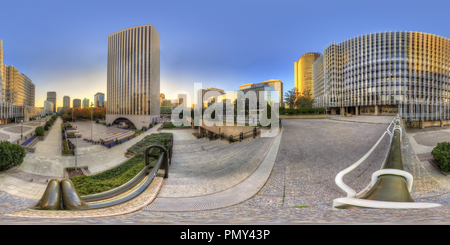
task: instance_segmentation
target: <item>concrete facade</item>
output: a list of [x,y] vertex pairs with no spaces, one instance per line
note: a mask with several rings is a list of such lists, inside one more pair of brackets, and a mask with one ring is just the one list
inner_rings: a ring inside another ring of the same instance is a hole
[[106,123],[112,123],[119,118],[124,118],[129,120],[138,128],[148,124],[160,117],[160,37],[155,28],[151,25],[142,25],[125,29],[112,34],[108,36],[107,87],[108,106],[106,113]]

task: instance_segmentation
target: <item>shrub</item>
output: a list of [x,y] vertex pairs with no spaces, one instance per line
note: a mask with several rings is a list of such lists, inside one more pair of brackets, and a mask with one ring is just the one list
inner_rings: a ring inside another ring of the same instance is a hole
[[26,154],[24,148],[19,145],[15,144],[12,144],[8,141],[3,141],[1,142],[0,143],[0,171],[2,171],[10,169],[15,166],[17,166],[23,163],[23,160]]
[[44,127],[45,132],[46,131],[50,130],[49,129],[49,128],[46,124]]
[[440,142],[442,143],[438,143],[436,147],[432,150],[431,154],[434,158],[433,162],[443,171],[447,171],[446,172],[450,171],[450,142]]
[[50,120],[46,122],[46,126],[49,127],[53,124],[52,123]]
[[96,119],[96,123],[99,123],[99,121],[100,120]]
[[38,126],[37,128],[36,126],[35,132],[37,136],[43,136],[45,132],[44,128],[42,126]]

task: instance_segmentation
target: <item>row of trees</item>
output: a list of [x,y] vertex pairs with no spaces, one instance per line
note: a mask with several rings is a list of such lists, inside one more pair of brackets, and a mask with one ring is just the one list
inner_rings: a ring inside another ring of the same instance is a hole
[[286,103],[288,103],[290,108],[295,108],[293,107],[300,108],[313,108],[314,106],[315,101],[312,96],[311,90],[307,89],[306,89],[301,93],[293,87],[292,89],[286,92],[285,95],[285,99]]
[[[91,108],[85,108],[83,109],[79,107],[75,108],[69,108],[66,112],[65,110],[61,111],[61,114],[60,114],[63,119],[67,121],[71,121],[72,119],[83,118],[90,119],[91,117]],[[105,118],[106,114],[106,108],[93,107],[92,110],[92,114],[94,119],[100,119]]]

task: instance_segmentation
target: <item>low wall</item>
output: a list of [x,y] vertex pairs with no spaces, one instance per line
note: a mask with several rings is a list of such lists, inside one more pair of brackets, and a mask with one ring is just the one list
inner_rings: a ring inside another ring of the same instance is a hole
[[279,118],[282,119],[318,119],[327,118],[330,116],[327,114],[320,114],[316,115],[279,115]]
[[[215,125],[211,126],[206,126],[204,122],[203,121],[202,126],[199,126],[199,133],[202,133],[202,130],[205,130],[218,134],[224,133],[225,137],[230,135],[234,136],[238,135],[242,132],[246,133],[253,130],[254,126],[236,126],[238,125],[231,126],[227,126],[224,122],[223,126],[219,126]],[[261,129],[261,126],[256,128]]]

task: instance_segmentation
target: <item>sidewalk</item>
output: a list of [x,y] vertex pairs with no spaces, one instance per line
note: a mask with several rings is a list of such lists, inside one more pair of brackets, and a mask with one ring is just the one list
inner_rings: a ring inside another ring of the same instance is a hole
[[[39,141],[36,145],[36,153],[27,153],[23,163],[17,168],[0,173],[0,190],[10,194],[32,199],[40,199],[45,190],[47,179],[56,178],[62,179],[64,176],[64,168],[75,166],[75,156],[61,156],[61,149],[62,145],[61,138],[61,125],[62,121],[59,117],[55,122],[50,132],[45,141]],[[129,159],[124,156],[124,152],[130,147],[144,137],[153,133],[157,133],[157,126],[138,136],[120,145],[110,148],[100,145],[95,145],[89,146],[90,149],[78,154],[77,166],[89,166],[89,171],[93,174],[98,173],[110,169],[119,165]]]

